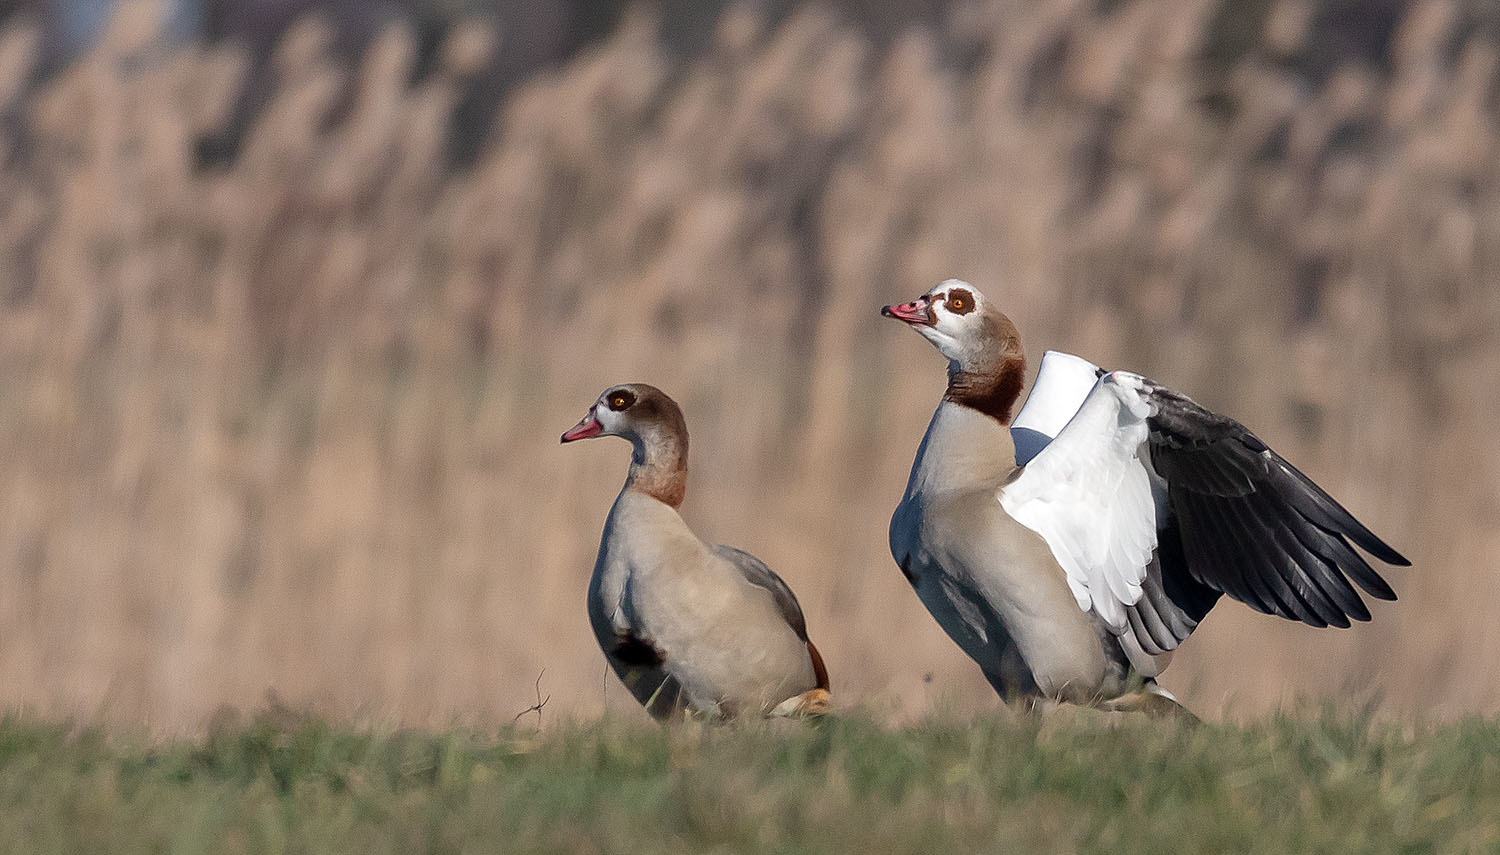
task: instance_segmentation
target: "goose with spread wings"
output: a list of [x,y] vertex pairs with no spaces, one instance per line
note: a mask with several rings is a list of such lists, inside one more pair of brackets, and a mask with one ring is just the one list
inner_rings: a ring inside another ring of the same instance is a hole
[[925,336],[949,361],[949,385],[924,437],[889,532],[893,557],[939,624],[980,667],[1001,697],[1032,702],[1043,698],[1113,708],[1175,713],[1180,707],[1156,682],[1172,655],[1224,594],[1261,612],[1321,627],[1342,627],[1371,618],[1362,594],[1391,601],[1396,593],[1359,550],[1388,565],[1409,566],[1409,562],[1242,424],[1134,373],[1103,370],[1076,356],[1048,351],[1022,410],[1013,414],[1022,388],[1026,360],[1014,324],[970,284],[949,279],[916,300],[882,310]]

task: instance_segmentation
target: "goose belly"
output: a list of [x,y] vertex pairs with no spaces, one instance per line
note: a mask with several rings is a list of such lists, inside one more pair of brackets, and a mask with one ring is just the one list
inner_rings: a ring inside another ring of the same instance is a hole
[[[920,599],[947,634],[978,663],[1001,695],[1036,695],[1079,703],[1091,703],[1117,695],[1125,688],[1128,671],[1116,640],[1098,621],[1078,608],[1062,569],[1055,564],[1045,542],[1009,519],[987,492],[977,497],[966,497],[928,505],[929,515],[899,510],[892,525],[892,546],[898,562],[907,555],[906,569]],[[987,536],[975,536],[977,522]],[[954,531],[954,520],[962,522],[961,530]]]

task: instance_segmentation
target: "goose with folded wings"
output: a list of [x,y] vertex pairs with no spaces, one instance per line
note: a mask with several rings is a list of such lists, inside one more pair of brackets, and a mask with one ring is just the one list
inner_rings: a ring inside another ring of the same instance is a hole
[[809,638],[804,614],[790,587],[759,558],[736,548],[706,544],[687,525],[679,512],[687,487],[688,433],[681,407],[658,388],[639,382],[607,388],[575,426],[561,436],[563,444],[605,435],[629,439],[634,449],[626,480],[606,520],[588,592],[588,617],[606,659],[623,683],[654,718],[669,722],[690,713],[710,720],[761,715],[784,716],[820,715],[830,710],[829,676],[820,654]]
[[1390,565],[1409,566],[1409,562],[1244,426],[1134,373],[1102,370],[1079,357],[1048,351],[1023,409],[1012,415],[1022,390],[1025,360],[1016,326],[973,286],[949,279],[914,301],[882,309],[926,337],[949,361],[949,384],[918,450],[905,493],[890,522],[892,555],[926,607],[1005,699],[1032,703],[1041,699],[1161,713],[1181,710],[1156,681],[1179,646],[1224,594],[1265,613],[1320,627],[1342,627],[1371,618],[1357,588],[1378,599],[1394,600],[1395,592],[1355,547]]

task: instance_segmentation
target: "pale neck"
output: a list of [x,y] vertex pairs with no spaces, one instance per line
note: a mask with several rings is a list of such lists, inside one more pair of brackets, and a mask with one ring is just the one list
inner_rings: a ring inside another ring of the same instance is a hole
[[934,414],[915,460],[908,492],[960,490],[984,486],[998,486],[1015,469],[1015,452],[1009,429],[990,415],[945,397]]
[[660,427],[632,437],[633,453],[625,488],[649,495],[674,508],[679,508],[685,497],[687,478],[687,460],[688,444],[687,437]]

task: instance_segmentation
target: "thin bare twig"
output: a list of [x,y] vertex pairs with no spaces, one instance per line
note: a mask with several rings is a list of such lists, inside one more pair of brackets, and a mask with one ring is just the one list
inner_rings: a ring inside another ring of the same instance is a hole
[[512,721],[518,721],[524,716],[530,713],[535,712],[538,718],[538,728],[542,727],[542,721],[543,717],[542,712],[545,706],[550,699],[550,693],[543,699],[540,689],[540,683],[545,671],[545,667],[538,675],[535,684],[537,703],[517,714]]

